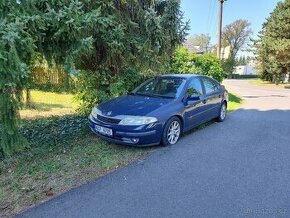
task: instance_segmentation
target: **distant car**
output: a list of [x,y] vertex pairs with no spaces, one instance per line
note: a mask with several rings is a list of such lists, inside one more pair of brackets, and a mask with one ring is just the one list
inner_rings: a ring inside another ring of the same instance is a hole
[[224,86],[220,84],[215,80],[207,76],[191,74],[176,74],[172,75],[163,75],[148,80],[127,95],[115,98],[99,105],[94,108],[89,117],[89,124],[92,131],[100,137],[114,143],[139,146],[162,145],[172,145],[176,143],[183,133],[199,125],[212,119],[222,122],[226,117],[228,98],[228,93]]

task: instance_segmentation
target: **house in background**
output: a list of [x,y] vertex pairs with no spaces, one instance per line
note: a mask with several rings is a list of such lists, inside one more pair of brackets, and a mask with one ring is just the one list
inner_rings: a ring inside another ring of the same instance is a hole
[[234,69],[233,74],[244,75],[257,75],[256,66],[256,65],[255,61],[251,61],[246,65],[238,66],[234,67]]
[[230,56],[231,47],[229,46],[225,46],[227,47],[222,47],[221,50],[221,59],[224,60],[228,59]]

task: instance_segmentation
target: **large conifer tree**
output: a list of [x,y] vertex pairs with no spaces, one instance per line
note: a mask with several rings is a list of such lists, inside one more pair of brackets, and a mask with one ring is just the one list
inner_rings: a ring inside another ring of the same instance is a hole
[[263,25],[263,29],[260,33],[260,39],[255,42],[257,58],[260,63],[260,68],[261,74],[263,79],[275,82],[281,81],[285,75],[290,72],[290,0],[285,0],[278,3],[276,7],[267,20]]

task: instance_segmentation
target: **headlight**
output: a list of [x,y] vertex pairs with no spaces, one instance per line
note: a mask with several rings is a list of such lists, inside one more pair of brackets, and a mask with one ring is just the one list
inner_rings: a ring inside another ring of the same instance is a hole
[[144,125],[156,122],[158,120],[154,117],[150,117],[136,116],[127,116],[123,118],[119,123],[121,125]]
[[101,111],[96,107],[95,106],[92,110],[91,115],[96,118],[98,114],[101,114]]

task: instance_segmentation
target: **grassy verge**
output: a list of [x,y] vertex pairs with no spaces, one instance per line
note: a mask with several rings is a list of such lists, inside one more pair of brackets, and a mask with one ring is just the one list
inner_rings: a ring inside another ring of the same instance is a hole
[[[33,91],[32,94],[35,108],[21,111],[24,120],[21,129],[22,133],[28,140],[30,144],[30,148],[23,152],[5,160],[0,160],[0,217],[10,216],[30,206],[58,195],[74,187],[78,186],[125,165],[151,152],[155,148],[136,148],[111,144],[105,142],[95,137],[89,130],[87,126],[87,118],[73,113],[75,105],[71,104],[73,95],[50,93],[37,91]],[[237,95],[229,94],[228,110],[231,111],[235,110],[241,106],[242,100]],[[208,123],[194,130],[200,129],[210,124]],[[56,117],[47,117],[51,115],[60,115]],[[63,115],[68,113],[72,115]],[[41,97],[42,93],[45,97]]]
[[84,123],[86,118],[70,116],[66,117],[31,121],[23,124],[22,129],[23,134],[30,140],[31,148],[19,154],[7,159],[0,161],[0,217],[9,216],[19,212],[25,208],[60,194],[74,187],[78,186],[118,168],[123,166],[137,159],[151,151],[151,148],[144,149],[121,146],[110,144],[98,139],[89,131]]
[[240,108],[243,102],[243,100],[239,97],[236,95],[232,93],[229,93],[228,111],[229,112],[231,112]]
[[267,81],[259,80],[261,79],[257,79],[253,80],[249,80],[250,83],[254,85],[265,86],[263,87],[278,88],[285,88],[290,89],[290,83],[281,83],[277,85],[273,83]]

